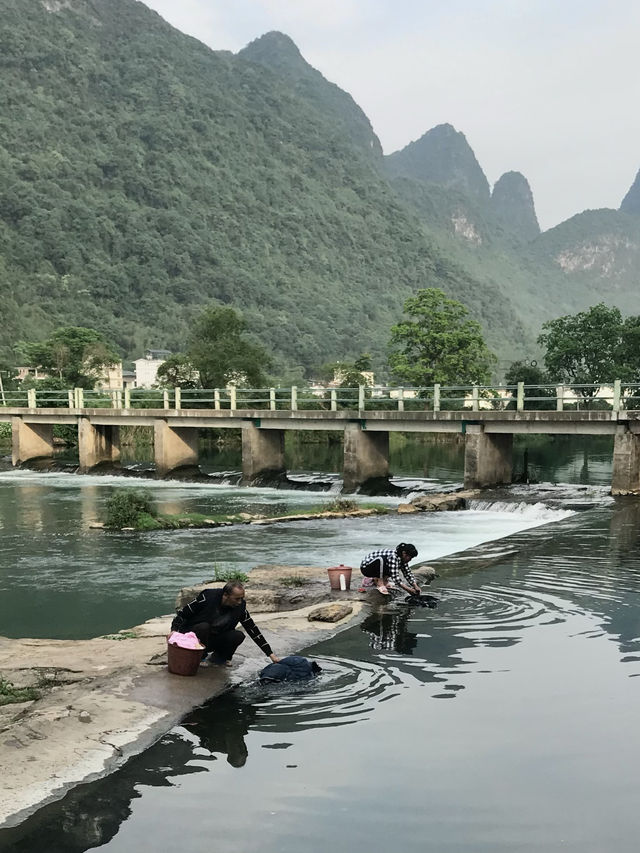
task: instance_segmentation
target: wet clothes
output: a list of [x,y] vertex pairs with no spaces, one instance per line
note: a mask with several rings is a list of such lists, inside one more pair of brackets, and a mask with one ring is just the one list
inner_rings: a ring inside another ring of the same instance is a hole
[[[183,632],[193,630],[207,648],[207,652],[212,651],[217,655],[225,656],[225,660],[231,659],[234,651],[244,638],[240,631],[234,630],[238,622],[251,638],[267,656],[272,656],[272,649],[252,619],[244,601],[234,607],[227,607],[222,604],[222,588],[203,590],[194,600],[178,611],[171,624],[171,630]],[[199,635],[198,628],[204,634],[203,626],[208,629],[207,637]]]
[[283,658],[277,663],[272,663],[266,666],[260,673],[260,681],[264,683],[275,682],[286,682],[307,680],[315,677],[321,672],[321,668],[316,662],[312,662],[301,656],[292,655]]
[[363,575],[367,577],[391,578],[398,586],[406,580],[412,586],[417,586],[417,582],[407,563],[404,562],[394,549],[385,549],[371,552],[362,560],[360,568]]
[[410,594],[412,595],[407,595],[403,601],[399,601],[396,603],[410,606],[421,607],[426,607],[433,609],[437,607],[438,601],[439,600],[436,596],[421,594]]

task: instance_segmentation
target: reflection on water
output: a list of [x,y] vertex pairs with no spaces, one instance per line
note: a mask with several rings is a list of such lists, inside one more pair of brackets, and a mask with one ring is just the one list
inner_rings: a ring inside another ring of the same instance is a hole
[[319,678],[305,685],[243,686],[192,714],[160,742],[109,779],[77,790],[15,830],[0,832],[0,850],[14,853],[36,850],[75,853],[100,845],[111,853],[138,849],[179,850],[189,853],[258,849],[265,853],[334,850],[470,851],[474,853],[557,850],[591,853],[635,851],[640,824],[636,799],[640,741],[637,734],[637,707],[640,696],[640,556],[638,552],[640,501],[624,500],[567,518],[558,525],[514,534],[509,549],[473,564],[473,555],[452,558],[436,588],[440,605],[435,610],[390,604],[371,611],[359,625],[306,651],[324,667]]

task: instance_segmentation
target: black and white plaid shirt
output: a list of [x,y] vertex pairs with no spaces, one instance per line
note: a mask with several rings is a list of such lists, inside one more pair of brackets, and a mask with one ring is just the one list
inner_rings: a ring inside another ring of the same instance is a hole
[[407,563],[404,562],[394,549],[384,549],[371,552],[362,560],[360,568],[363,569],[371,563],[382,558],[383,564],[383,568],[382,575],[389,575],[395,584],[401,585],[404,579],[412,586],[417,586],[417,582]]

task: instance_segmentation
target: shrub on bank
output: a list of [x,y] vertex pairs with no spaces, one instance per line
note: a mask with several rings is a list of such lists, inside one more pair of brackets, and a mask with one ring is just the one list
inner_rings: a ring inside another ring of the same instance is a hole
[[106,526],[115,528],[132,527],[137,527],[141,516],[148,516],[154,519],[158,514],[151,494],[146,490],[132,488],[134,489],[117,489],[107,502]]

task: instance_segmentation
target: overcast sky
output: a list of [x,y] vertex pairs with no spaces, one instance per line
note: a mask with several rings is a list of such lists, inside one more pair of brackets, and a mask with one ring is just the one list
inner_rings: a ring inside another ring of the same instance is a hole
[[618,207],[640,167],[640,77],[637,62],[640,15],[639,0],[144,0],[170,23],[214,48],[236,51],[266,31],[281,30],[293,39],[308,62],[353,96],[370,120],[386,154],[398,150],[437,124],[448,122],[464,133],[492,185],[505,170],[522,171],[531,185],[541,226],[546,229],[587,208]]

